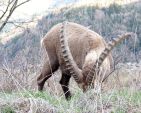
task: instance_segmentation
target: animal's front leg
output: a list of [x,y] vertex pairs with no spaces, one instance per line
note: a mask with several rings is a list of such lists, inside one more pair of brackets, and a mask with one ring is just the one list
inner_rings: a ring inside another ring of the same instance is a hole
[[62,76],[61,81],[60,79],[60,83],[62,87],[63,91],[65,95],[65,98],[68,100],[72,99],[71,98],[71,94],[69,90],[69,83],[71,76],[63,73]]

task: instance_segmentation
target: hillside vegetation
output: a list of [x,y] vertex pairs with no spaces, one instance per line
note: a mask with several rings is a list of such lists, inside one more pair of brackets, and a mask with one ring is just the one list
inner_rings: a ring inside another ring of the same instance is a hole
[[[113,4],[107,7],[100,7],[96,5],[90,5],[75,7],[71,7],[71,6],[51,11],[40,19],[35,27],[25,29],[22,33],[15,35],[6,43],[2,43],[1,38],[0,41],[0,84],[0,113],[141,113],[141,60],[141,17],[141,2],[136,2],[132,3],[123,5]],[[133,32],[136,36],[124,41],[112,51],[114,59],[122,58],[116,68],[115,72],[111,74],[107,81],[107,83],[103,85],[103,91],[98,94],[94,94],[93,90],[88,91],[87,93],[83,93],[77,86],[72,77],[71,80],[70,89],[73,96],[71,101],[67,102],[64,97],[63,92],[59,83],[60,77],[60,70],[54,73],[52,77],[48,81],[45,85],[45,91],[42,93],[37,91],[37,86],[36,79],[40,72],[44,59],[46,56],[45,52],[40,46],[40,41],[53,25],[65,21],[69,21],[78,23],[87,27],[103,36],[103,37],[107,42],[113,38],[115,38],[119,35],[123,34],[127,32]]]
[[4,45],[0,44],[1,48],[0,49],[0,61],[2,62],[5,57],[9,60],[10,59],[12,59],[12,61],[16,61],[17,65],[21,62],[17,62],[18,57],[20,56],[24,56],[29,59],[28,60],[29,62],[38,64],[40,61],[38,60],[40,55],[40,40],[47,32],[52,26],[60,22],[62,22],[66,20],[69,21],[78,23],[87,27],[103,36],[107,41],[111,40],[114,37],[116,37],[121,34],[128,32],[133,32],[137,35],[134,38],[124,42],[121,46],[117,47],[116,51],[114,51],[119,53],[119,55],[127,56],[129,57],[124,57],[124,61],[138,61],[141,56],[140,48],[141,42],[141,2],[137,2],[137,3],[122,5],[113,4],[108,7],[104,8],[100,8],[97,6],[85,6],[73,8],[69,7],[66,7],[59,10],[55,10],[51,12],[40,20],[39,19],[38,23],[35,28],[30,29],[30,28],[26,29],[24,32],[19,35],[15,36],[11,41]]

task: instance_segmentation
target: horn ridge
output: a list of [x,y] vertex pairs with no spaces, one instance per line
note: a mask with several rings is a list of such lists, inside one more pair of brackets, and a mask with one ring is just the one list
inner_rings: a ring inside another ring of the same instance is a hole
[[92,80],[94,75],[99,71],[99,68],[102,64],[105,59],[114,47],[117,45],[123,40],[129,37],[129,35],[130,37],[132,33],[127,33],[123,35],[122,35],[117,38],[115,38],[111,41],[109,42],[107,46],[96,61],[97,62],[93,65],[92,69],[93,73],[96,73],[94,74],[91,74],[91,72],[87,79],[88,80],[88,84],[91,84]]
[[60,39],[61,50],[63,58],[64,59],[66,68],[73,77],[77,83],[80,83],[82,78],[82,73],[81,73],[79,68],[78,68],[76,63],[74,61],[71,53],[69,48],[66,36],[66,31],[65,33],[66,27],[67,22],[65,22],[67,21],[63,22],[61,27],[59,41]]

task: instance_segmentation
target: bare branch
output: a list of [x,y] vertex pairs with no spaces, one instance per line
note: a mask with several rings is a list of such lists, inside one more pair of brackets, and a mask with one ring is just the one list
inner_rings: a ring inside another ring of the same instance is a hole
[[8,4],[5,11],[3,13],[0,18],[0,20],[4,17],[7,12],[10,5],[10,0],[8,2]]
[[16,0],[12,7],[11,8],[9,13],[4,22],[0,27],[0,31],[3,29],[9,19],[13,13],[15,9],[14,7],[16,6],[18,0]]
[[1,9],[0,12],[4,13],[3,9],[2,11]]
[[24,4],[30,1],[30,0],[23,1],[22,3],[18,4],[18,0],[10,0],[12,1],[9,0],[8,3],[8,4],[5,11],[4,12],[0,18],[0,20],[3,18],[8,11],[9,8],[11,4],[13,4],[10,9],[9,13],[0,27],[0,31],[3,29],[6,24],[13,13],[15,9]]
[[16,6],[18,2],[18,0],[15,0],[14,4],[13,5],[10,10],[10,13],[14,13],[12,12],[14,11]]
[[27,0],[17,5],[16,8],[30,1],[31,0]]
[[8,22],[6,23],[10,23],[14,25],[15,27],[16,25],[16,29],[18,27],[19,29],[19,27],[24,29],[26,28],[21,25],[11,21],[12,22]]

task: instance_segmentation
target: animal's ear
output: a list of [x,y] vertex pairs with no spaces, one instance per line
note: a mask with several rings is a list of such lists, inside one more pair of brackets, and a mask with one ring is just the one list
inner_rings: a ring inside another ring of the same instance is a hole
[[127,33],[123,35],[122,35],[117,38],[115,38],[111,41],[110,41],[105,49],[101,54],[100,56],[96,61],[96,62],[92,68],[91,67],[92,72],[90,72],[90,75],[88,77],[88,84],[91,84],[92,79],[93,81],[93,76],[96,75],[97,71],[98,73],[99,68],[105,59],[114,47],[118,44],[123,40],[131,36],[133,34],[131,33]]
[[59,36],[60,40],[61,52],[64,60],[65,62],[66,67],[67,69],[74,78],[77,83],[81,83],[82,81],[82,72],[78,67],[76,63],[73,58],[68,45],[67,37],[66,33],[67,33],[66,29],[67,25],[67,22],[63,22],[62,25],[60,32],[60,38]]

